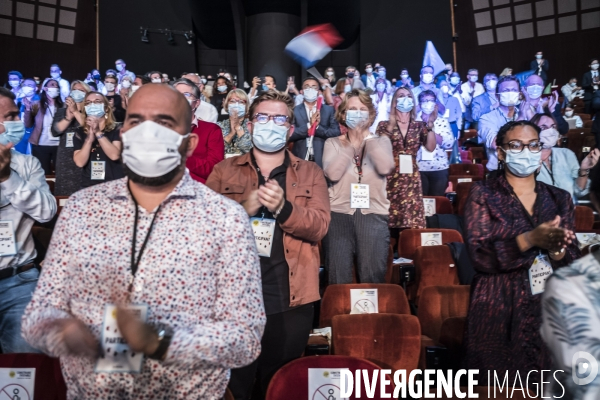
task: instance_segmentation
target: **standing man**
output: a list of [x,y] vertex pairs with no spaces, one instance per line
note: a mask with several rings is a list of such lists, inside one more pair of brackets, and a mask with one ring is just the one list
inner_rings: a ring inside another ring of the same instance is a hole
[[465,129],[469,129],[471,124],[474,122],[471,116],[471,104],[474,98],[484,93],[485,90],[482,84],[478,82],[478,69],[469,69],[467,76],[467,82],[463,83],[461,87],[461,96],[465,109],[464,117],[465,123]]
[[356,70],[356,67],[352,66],[348,66],[345,71],[346,79],[346,86],[347,88],[349,84],[350,86],[350,90],[346,90],[349,91],[355,89],[365,90],[366,88],[362,81],[361,82],[360,76]]
[[[69,95],[71,91],[69,81],[62,78],[62,72],[60,68],[57,64],[53,64],[50,68],[50,77],[58,82],[59,84],[61,98],[64,102]],[[46,78],[41,86],[43,88],[47,81],[51,78]]]
[[265,318],[261,292],[259,264],[253,237],[243,208],[194,181],[186,170],[186,158],[192,155],[198,141],[197,135],[190,132],[191,110],[183,95],[168,85],[151,83],[141,88],[130,100],[122,130],[125,177],[74,193],[61,213],[45,260],[43,273],[23,321],[23,334],[29,342],[51,356],[60,357],[69,399],[221,399],[226,389],[230,369],[246,366],[258,357]]
[[16,97],[16,102],[17,104],[22,96],[21,91],[21,86],[23,79],[23,78],[22,74],[18,71],[10,71],[8,74],[8,83],[11,89],[10,90]]
[[525,100],[520,104],[520,112],[521,114],[519,119],[524,120],[531,120],[536,113],[544,113],[546,110],[550,112],[557,123],[556,128],[561,135],[566,135],[569,129],[569,125],[564,119],[561,112],[561,108],[558,102],[558,93],[554,92],[551,98],[543,99],[541,98],[544,88],[542,78],[535,74],[528,77],[525,82],[525,86],[521,89]]
[[255,380],[261,398],[265,395],[270,379],[277,370],[287,363],[301,356],[307,343],[313,320],[313,302],[319,299],[319,253],[317,244],[326,234],[330,220],[330,206],[326,182],[322,171],[316,164],[299,159],[285,149],[286,140],[293,131],[293,102],[289,96],[273,91],[269,91],[260,95],[251,105],[248,127],[253,139],[254,147],[249,153],[228,159],[217,165],[206,183],[208,187],[240,203],[246,211],[254,231],[261,264],[263,293],[267,321],[260,356],[256,362],[245,368],[232,371],[230,387],[236,399],[250,399]]
[[212,171],[213,167],[224,159],[225,150],[224,147],[224,141],[221,128],[217,124],[200,120],[195,117],[200,100],[200,92],[197,86],[191,81],[185,78],[181,78],[173,83],[173,87],[178,91],[184,95],[192,110],[193,114],[189,122],[191,126],[191,132],[198,136],[198,143],[193,152],[187,159],[186,165],[190,172],[191,177],[199,182],[204,183]]
[[535,75],[539,76],[542,79],[544,86],[548,78],[547,73],[549,69],[549,64],[548,60],[544,59],[542,51],[536,53],[535,60],[531,61],[530,65],[530,69],[533,70]]
[[27,353],[38,352],[24,340],[21,334],[21,319],[25,309],[37,284],[39,275],[39,266],[34,263],[37,254],[31,232],[34,222],[49,222],[54,216],[57,209],[56,201],[46,182],[44,172],[37,158],[19,153],[13,150],[13,146],[19,143],[25,132],[25,127],[19,116],[19,109],[15,106],[15,94],[5,88],[0,88],[0,228],[3,240],[1,249],[2,253],[0,259],[0,353]]
[[319,112],[316,105],[320,92],[319,83],[316,78],[309,77],[304,80],[302,85],[303,89],[303,103],[294,108],[294,131],[289,140],[294,143],[292,153],[299,158],[305,161],[308,148],[308,132],[315,123],[317,127],[312,142],[312,148],[308,159],[316,162],[322,169],[322,157],[325,140],[331,137],[336,137],[340,135],[340,128],[338,123],[335,118],[335,109],[331,106],[327,105],[323,103]]
[[599,68],[600,64],[598,58],[593,58],[590,62],[590,71],[586,72],[583,76],[582,81],[582,87],[584,91],[584,95],[585,113],[589,114],[593,114],[592,101],[593,96],[595,92],[599,90],[600,86],[600,73]]
[[186,78],[195,84],[198,88],[200,93],[199,104],[194,114],[197,120],[206,122],[217,123],[218,115],[217,109],[204,98],[203,92],[204,88],[204,84],[201,79],[197,74],[193,73],[188,73],[183,75],[182,74],[182,78]]
[[378,73],[373,73],[373,68],[371,63],[366,63],[365,66],[365,70],[366,74],[361,75],[361,80],[363,84],[366,88],[370,88],[374,93],[375,89],[375,82],[378,76]]
[[473,122],[478,122],[481,116],[497,108],[499,104],[496,94],[498,78],[494,73],[487,73],[484,78],[484,85],[486,92],[474,98],[471,104],[471,117]]
[[127,70],[126,67],[126,63],[121,59],[119,59],[115,61],[116,70],[118,71],[117,75],[118,83],[119,85],[124,76],[129,76],[133,82],[136,79],[136,75],[132,72]]
[[428,90],[432,91],[437,95],[439,91],[437,87],[435,87],[434,80],[434,70],[432,66],[422,66],[420,73],[420,81],[418,86],[412,88],[413,96],[414,94],[415,99],[418,99],[419,94],[424,91]]

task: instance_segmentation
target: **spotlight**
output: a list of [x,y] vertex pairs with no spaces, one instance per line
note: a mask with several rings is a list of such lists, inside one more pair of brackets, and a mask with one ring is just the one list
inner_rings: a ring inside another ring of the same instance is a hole
[[168,31],[168,35],[167,40],[169,43],[173,43],[174,41],[174,39],[171,31]]
[[186,39],[188,44],[191,45],[193,44],[193,35],[190,33],[186,32],[184,33],[185,39]]
[[149,43],[149,39],[147,34],[147,30],[143,30],[143,35],[141,39],[142,42]]

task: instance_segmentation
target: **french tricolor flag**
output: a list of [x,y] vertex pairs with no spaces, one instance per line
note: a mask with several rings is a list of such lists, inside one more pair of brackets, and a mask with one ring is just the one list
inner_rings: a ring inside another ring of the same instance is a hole
[[306,69],[310,68],[327,55],[331,50],[342,42],[342,38],[332,24],[324,24],[308,27],[297,36],[288,43],[285,49],[286,53],[302,65]]

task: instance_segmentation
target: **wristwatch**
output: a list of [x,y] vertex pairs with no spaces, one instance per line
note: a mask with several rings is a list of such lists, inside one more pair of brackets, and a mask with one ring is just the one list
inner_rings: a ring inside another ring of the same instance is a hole
[[555,257],[558,257],[559,256],[565,252],[565,248],[561,248],[561,250],[559,251],[554,252],[550,252],[550,256],[551,255]]
[[281,212],[285,205],[286,201],[285,198],[281,206],[273,213],[273,217],[275,218],[279,217],[278,216]]
[[159,345],[155,352],[147,357],[159,361],[163,361],[166,357],[173,335],[172,330],[168,327],[160,327],[157,333],[158,337]]
[[590,170],[588,169],[584,170],[580,169],[579,170],[578,176],[580,177],[584,177],[589,176]]
[[96,139],[99,140],[103,138],[104,137],[106,136],[103,134],[98,135],[100,136],[96,136]]

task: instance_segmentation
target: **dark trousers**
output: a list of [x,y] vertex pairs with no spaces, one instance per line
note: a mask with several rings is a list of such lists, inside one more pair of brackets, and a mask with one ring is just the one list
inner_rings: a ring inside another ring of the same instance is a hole
[[236,400],[256,400],[265,398],[269,383],[274,374],[283,366],[289,362],[301,356],[307,344],[313,321],[314,305],[310,303],[285,312],[268,315],[264,333],[261,342],[261,353],[258,359],[248,366],[231,370],[231,376],[229,386]]
[[434,171],[420,171],[422,185],[423,195],[426,196],[445,196],[445,191],[448,185],[449,173],[449,169]]
[[50,146],[36,145],[32,145],[32,155],[40,160],[41,166],[45,173],[45,175],[54,175],[54,167],[56,164],[58,146]]

